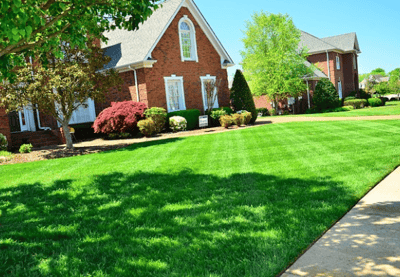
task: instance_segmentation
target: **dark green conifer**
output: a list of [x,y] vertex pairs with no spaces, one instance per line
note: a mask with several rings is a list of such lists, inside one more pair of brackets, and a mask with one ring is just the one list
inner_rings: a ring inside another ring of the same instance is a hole
[[240,70],[238,69],[235,74],[231,90],[230,97],[232,105],[235,111],[245,110],[252,113],[252,117],[251,122],[252,124],[256,121],[257,117],[257,112],[252,94],[245,78]]

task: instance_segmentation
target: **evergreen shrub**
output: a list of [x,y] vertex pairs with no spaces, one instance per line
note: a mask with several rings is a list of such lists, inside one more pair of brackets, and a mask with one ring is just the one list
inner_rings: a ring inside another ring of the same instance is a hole
[[249,87],[241,71],[237,70],[235,74],[232,86],[230,95],[231,103],[235,111],[245,110],[251,112],[252,116],[251,123],[253,123],[256,121],[258,114],[255,105],[254,100]]
[[139,121],[137,125],[140,131],[144,136],[149,137],[153,136],[157,131],[158,130],[156,124],[150,116],[149,118],[145,119]]
[[367,106],[367,102],[368,104],[367,100],[363,99],[354,99],[350,100],[344,101],[344,106],[353,106],[354,109],[365,108],[363,107]]
[[31,152],[33,147],[32,144],[22,144],[19,149],[19,151],[21,154],[24,153],[29,153]]
[[171,112],[167,114],[168,121],[169,123],[169,118],[175,116],[180,116],[185,118],[187,122],[187,130],[193,130],[197,128],[198,128],[198,124],[200,113],[201,115],[200,110],[196,109],[188,109],[190,110],[186,110]]
[[6,136],[0,133],[0,151],[4,151],[7,150],[8,144],[8,142]]
[[167,113],[165,109],[160,107],[153,107],[148,109],[144,112],[144,113],[147,119],[151,118],[155,126],[155,132],[158,133],[162,132],[166,123]]
[[371,107],[375,107],[382,106],[382,102],[383,103],[381,99],[377,98],[370,98],[369,97],[368,102]]
[[258,108],[256,109],[258,114],[262,116],[268,116],[269,114],[269,112],[267,108]]
[[222,127],[227,128],[232,125],[232,116],[228,115],[224,115],[219,118],[219,121]]
[[147,108],[146,104],[140,102],[128,101],[124,101],[122,102],[112,102],[110,107],[105,109],[99,114],[94,123],[93,126],[95,133],[103,133],[107,134],[114,133],[134,133],[137,129],[137,124],[139,120],[144,119],[144,113]]
[[187,130],[187,121],[184,117],[180,116],[173,116],[169,118],[169,125],[172,131],[174,131],[174,132]]
[[339,106],[339,95],[336,89],[330,80],[326,79],[321,79],[316,86],[315,89],[313,97],[313,102],[315,106],[315,108],[319,111],[321,111],[329,109],[333,109]]

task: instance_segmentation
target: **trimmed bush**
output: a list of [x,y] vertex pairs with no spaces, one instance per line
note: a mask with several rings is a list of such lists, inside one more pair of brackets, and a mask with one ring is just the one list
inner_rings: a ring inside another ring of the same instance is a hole
[[237,70],[235,74],[231,90],[230,97],[232,105],[235,111],[244,110],[251,112],[252,116],[251,123],[253,123],[256,121],[258,114],[255,105],[254,100],[249,87],[241,71]]
[[342,106],[344,107],[339,107],[332,110],[334,112],[342,112],[354,110],[353,106]]
[[219,110],[221,109],[225,111],[228,115],[230,115],[234,112],[233,111],[230,107],[222,107],[218,108],[214,108],[213,111],[215,110]]
[[241,113],[240,113],[243,117],[243,124],[248,125],[250,122],[252,118],[252,114],[250,112],[246,111],[241,111]]
[[228,115],[224,115],[219,118],[219,121],[222,127],[227,128],[232,125],[232,116]]
[[377,98],[370,98],[369,97],[368,102],[371,107],[375,107],[382,106],[382,102],[383,103],[381,99]]
[[232,118],[233,124],[238,126],[239,128],[242,124],[243,126],[244,120],[244,119],[243,115],[236,113],[232,115]]
[[214,110],[212,111],[210,117],[211,115],[211,118],[215,120],[219,120],[220,117],[224,115],[227,115],[227,112],[225,110],[221,109],[217,110]]
[[169,125],[173,132],[188,130],[187,129],[187,121],[184,117],[180,116],[174,116],[169,118]]
[[353,100],[358,98],[351,96],[349,96],[345,98],[344,101]]
[[329,109],[333,109],[339,106],[339,95],[336,89],[330,80],[326,79],[321,79],[316,86],[315,89],[313,97],[313,102],[315,106],[315,108],[319,111],[321,111]]
[[367,106],[367,100],[363,99],[352,99],[354,100],[349,100],[344,102],[344,106],[353,106],[354,109],[365,108],[363,107]]
[[151,108],[146,110],[144,113],[147,119],[151,118],[155,126],[155,132],[158,133],[162,132],[162,131],[164,128],[166,123],[167,113],[165,109],[163,108],[157,107],[153,107]]
[[388,98],[384,97],[379,97],[379,98],[382,102],[382,106],[386,106],[385,105],[388,100]]
[[265,116],[269,116],[269,112],[267,108],[258,108],[256,109],[258,114],[258,115]]
[[7,150],[8,144],[8,142],[6,136],[0,133],[0,151],[2,151]]
[[33,147],[32,144],[22,144],[19,149],[19,152],[22,153],[29,153],[31,152]]
[[96,119],[93,126],[95,133],[103,133],[107,134],[114,133],[134,133],[137,129],[137,122],[145,117],[144,112],[147,108],[146,104],[140,102],[128,101],[124,101],[122,102],[112,102],[110,107],[103,110]]
[[150,137],[156,133],[157,133],[157,127],[155,123],[152,118],[146,118],[148,119],[140,120],[137,125],[140,131],[144,136],[149,137]]
[[193,130],[197,128],[198,128],[198,124],[200,113],[201,115],[200,110],[196,109],[192,109],[188,110],[185,110],[172,112],[167,114],[168,121],[169,123],[169,118],[175,116],[180,116],[185,118],[187,122],[187,130]]

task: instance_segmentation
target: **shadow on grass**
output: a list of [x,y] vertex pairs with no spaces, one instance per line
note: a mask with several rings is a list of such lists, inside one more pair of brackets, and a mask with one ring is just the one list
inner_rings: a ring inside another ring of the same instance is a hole
[[168,139],[165,139],[149,141],[139,142],[134,142],[133,143],[131,139],[129,143],[122,139],[118,144],[110,145],[105,144],[103,145],[83,146],[75,145],[73,150],[68,150],[63,146],[57,146],[42,148],[39,150],[48,150],[49,152],[43,156],[46,159],[54,159],[58,158],[75,156],[102,152],[109,153],[110,151],[133,150],[137,150],[135,149],[146,147],[163,144],[174,142],[181,140],[181,138],[172,138]]
[[81,180],[61,180],[46,186],[40,183],[22,184],[15,188],[4,188],[0,190],[0,208],[2,212],[0,219],[0,272],[13,276],[77,276],[81,275],[100,276],[274,276],[280,271],[353,204],[342,185],[327,179],[321,180],[284,179],[279,177],[254,173],[232,175],[226,178],[197,174],[188,170],[173,174],[149,173],[141,172],[131,175],[116,173],[96,176],[82,186]]

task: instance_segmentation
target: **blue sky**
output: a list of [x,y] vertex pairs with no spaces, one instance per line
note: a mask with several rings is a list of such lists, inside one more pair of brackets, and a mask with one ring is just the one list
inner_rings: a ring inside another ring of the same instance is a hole
[[[250,0],[246,1],[232,0],[194,0],[197,5],[230,55],[237,66],[241,61],[240,51],[244,48],[241,41],[246,20],[250,20],[253,13],[262,10],[266,12],[287,14],[291,16],[296,27],[313,35],[321,38],[345,33],[356,32],[362,54],[359,55],[359,74],[367,73],[379,66],[388,72],[400,66],[400,0],[394,0],[381,2],[368,0],[361,1],[351,0],[338,0],[334,1],[322,0],[299,1],[295,0]],[[228,75],[233,75],[237,67],[228,69]]]

